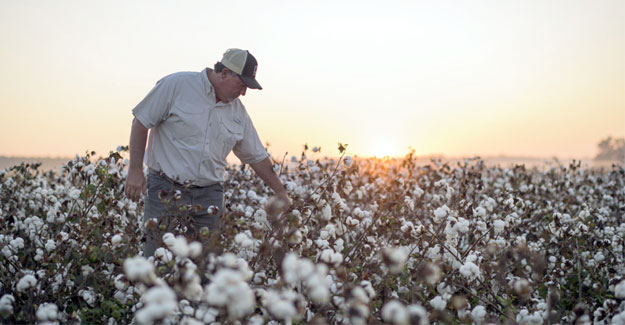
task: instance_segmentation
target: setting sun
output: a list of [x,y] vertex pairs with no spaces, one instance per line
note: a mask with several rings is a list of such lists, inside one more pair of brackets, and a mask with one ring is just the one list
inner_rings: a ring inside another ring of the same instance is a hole
[[372,141],[370,149],[368,153],[370,156],[374,156],[380,158],[387,157],[391,157],[395,156],[399,154],[397,151],[397,147],[394,142],[389,139],[385,138],[380,138]]

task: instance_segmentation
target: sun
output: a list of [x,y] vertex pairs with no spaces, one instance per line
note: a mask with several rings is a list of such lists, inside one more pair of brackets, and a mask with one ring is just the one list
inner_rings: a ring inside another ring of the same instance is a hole
[[380,158],[388,157],[392,157],[397,155],[397,149],[396,144],[388,139],[379,138],[372,141],[370,149],[371,155]]

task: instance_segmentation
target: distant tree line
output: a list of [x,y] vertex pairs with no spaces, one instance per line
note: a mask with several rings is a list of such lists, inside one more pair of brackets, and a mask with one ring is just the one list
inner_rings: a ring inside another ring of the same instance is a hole
[[611,161],[625,161],[625,138],[612,138],[611,136],[599,142],[598,146],[599,152],[595,157],[594,160]]

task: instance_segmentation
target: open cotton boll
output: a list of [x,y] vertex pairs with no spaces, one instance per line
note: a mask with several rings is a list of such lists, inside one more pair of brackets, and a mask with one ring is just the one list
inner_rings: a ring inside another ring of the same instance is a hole
[[113,244],[114,246],[118,244],[122,241],[122,236],[119,234],[115,234],[111,239],[112,246]]
[[13,304],[15,300],[14,296],[10,294],[4,294],[0,299],[0,314],[3,313],[12,314],[13,312]]
[[36,314],[37,319],[41,322],[53,322],[57,320],[58,312],[58,308],[56,304],[52,303],[44,303],[38,307]]
[[391,300],[382,307],[381,314],[384,321],[395,324],[409,324],[409,315],[404,305],[400,302],[396,300]]
[[333,249],[329,248],[322,250],[320,257],[318,258],[322,261],[335,266],[339,265],[343,260],[343,255],[340,253],[335,253]]
[[28,289],[36,286],[37,282],[36,278],[32,275],[28,274],[24,275],[19,281],[16,286],[16,290],[20,292],[24,291]]
[[172,242],[171,240],[171,245],[168,244],[168,247],[174,255],[180,257],[184,258],[190,255],[190,250],[189,246],[185,237],[181,236],[177,236]]
[[440,295],[430,300],[430,304],[433,308],[437,310],[442,311],[446,308],[447,303]]
[[143,257],[139,256],[138,257],[128,258],[124,261],[124,272],[127,278],[131,281],[141,281],[145,283],[151,283],[156,280],[156,276],[154,272],[154,265],[147,260]]
[[461,274],[471,280],[475,279],[476,278],[480,275],[480,271],[478,266],[475,263],[471,262],[467,262],[461,266],[459,270]]
[[486,311],[484,306],[478,305],[479,306],[475,306],[471,312],[471,319],[478,324],[480,324],[483,322],[485,315],[486,317]]
[[439,223],[443,221],[447,216],[449,214],[450,210],[446,205],[442,205],[444,206],[437,208],[434,212],[434,222]]
[[623,280],[619,282],[614,288],[615,297],[619,299],[625,299],[625,280]]
[[150,324],[155,321],[163,319],[175,312],[178,306],[176,295],[171,288],[164,286],[156,286],[151,288],[141,297],[141,301],[144,303],[144,307],[135,313],[135,319],[140,323],[146,323]]
[[493,222],[493,226],[495,234],[499,234],[503,232],[505,228],[506,224],[506,222],[498,219]]
[[410,324],[422,325],[426,325],[429,324],[429,316],[427,310],[422,306],[418,304],[411,304],[406,307],[406,309],[408,313],[410,321],[409,320]]

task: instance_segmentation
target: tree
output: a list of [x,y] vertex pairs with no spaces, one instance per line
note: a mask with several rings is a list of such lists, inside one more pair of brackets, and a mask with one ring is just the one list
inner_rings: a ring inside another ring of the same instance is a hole
[[612,138],[610,135],[609,137],[599,142],[598,145],[599,153],[595,156],[594,160],[603,161],[609,160],[610,161],[621,161],[625,162],[625,138]]

